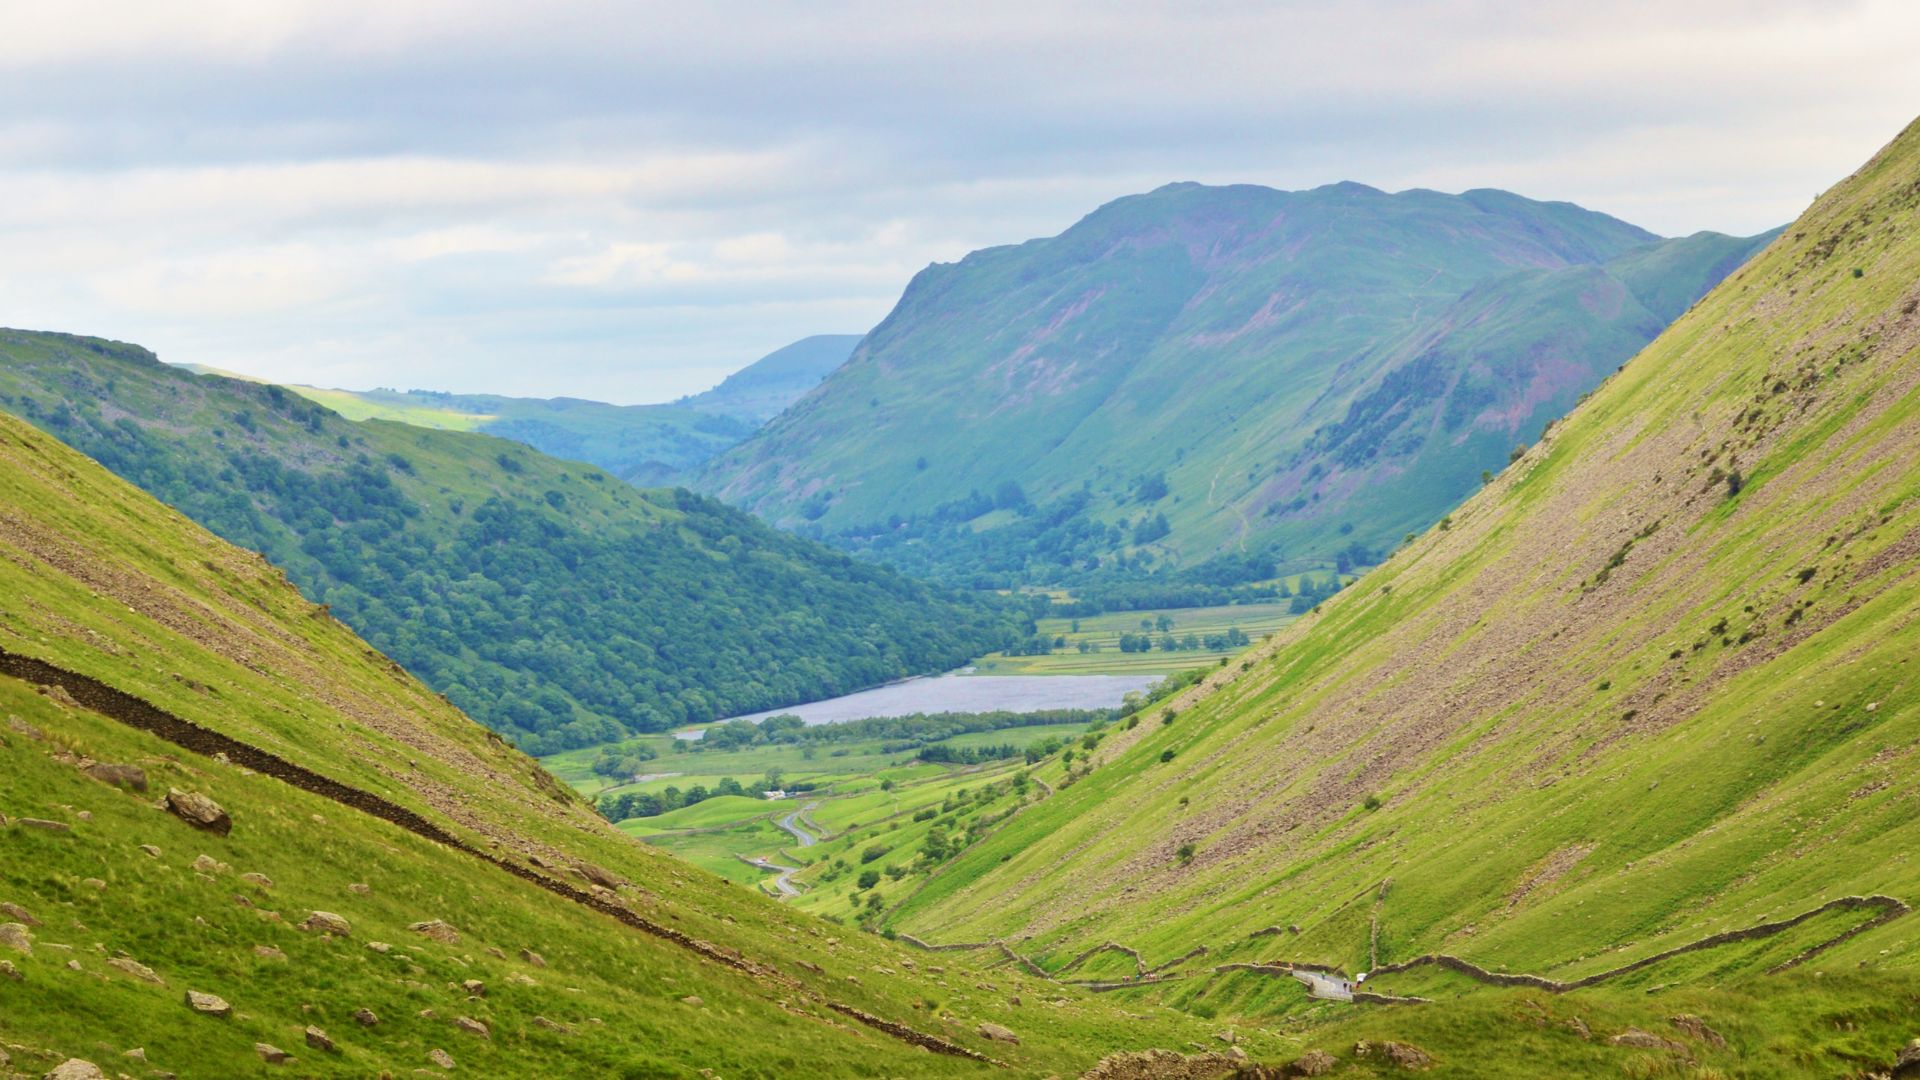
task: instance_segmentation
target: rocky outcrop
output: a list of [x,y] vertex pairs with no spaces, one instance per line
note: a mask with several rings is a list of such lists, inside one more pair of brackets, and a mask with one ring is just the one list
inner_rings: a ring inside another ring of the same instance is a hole
[[230,835],[233,823],[226,811],[205,794],[170,788],[166,797],[166,806],[168,810],[189,824],[222,836]]
[[191,990],[185,992],[185,1003],[196,1012],[205,1015],[223,1018],[231,1016],[233,1010],[229,1003],[217,995]]
[[1332,1072],[1337,1065],[1337,1061],[1332,1054],[1324,1050],[1315,1049],[1308,1051],[1287,1066],[1284,1075],[1299,1077],[1317,1077],[1327,1075]]
[[25,924],[14,922],[0,924],[0,947],[4,947],[28,956],[32,956],[32,936]]
[[351,935],[351,925],[345,918],[335,913],[315,910],[300,925],[301,929],[311,932],[320,932],[339,937],[347,937]]
[[456,944],[460,936],[456,929],[449,924],[439,919],[411,923],[408,928],[411,931],[443,944]]

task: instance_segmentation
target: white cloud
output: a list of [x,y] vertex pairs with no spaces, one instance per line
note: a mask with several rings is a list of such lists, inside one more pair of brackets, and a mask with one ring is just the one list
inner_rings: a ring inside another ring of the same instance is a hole
[[949,13],[870,0],[804,6],[491,0],[238,0],[168,4],[76,0],[0,9],[0,323],[118,335],[188,359],[295,381],[421,385],[658,400],[699,389],[752,357],[806,333],[859,331],[880,319],[914,270],[973,248],[1057,232],[1105,200],[1179,179],[1300,187],[1351,178],[1387,188],[1500,186],[1609,211],[1661,232],[1754,231],[1785,221],[1907,123],[1920,95],[1920,8],[1906,0],[1547,0],[1360,0],[1356,3],[980,1]]

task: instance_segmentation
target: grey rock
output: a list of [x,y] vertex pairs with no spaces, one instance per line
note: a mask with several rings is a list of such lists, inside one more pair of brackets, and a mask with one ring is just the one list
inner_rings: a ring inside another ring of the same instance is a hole
[[190,990],[185,992],[185,1003],[200,1014],[227,1018],[232,1012],[232,1006],[217,995]]
[[196,792],[188,792],[170,788],[166,797],[167,809],[191,825],[223,836],[231,833],[232,823],[226,811],[206,795]]

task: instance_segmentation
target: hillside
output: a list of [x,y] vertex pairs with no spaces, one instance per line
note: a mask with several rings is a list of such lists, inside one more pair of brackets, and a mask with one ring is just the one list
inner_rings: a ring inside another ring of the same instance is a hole
[[301,589],[460,707],[532,752],[545,753],[687,722],[794,704],[960,664],[1022,630],[1013,617],[971,599],[955,599],[890,572],[768,528],[746,515],[681,490],[636,491],[593,467],[563,462],[485,435],[377,421],[351,423],[278,387],[184,372],[133,346],[50,334],[0,330],[0,408],[23,416],[240,546],[262,552]]
[[846,361],[861,339],[861,335],[814,335],[783,347],[730,376],[711,390],[679,400],[676,405],[745,420],[757,427],[772,419],[814,388]]
[[[623,837],[525,757],[471,721],[297,593],[269,563],[224,543],[26,424],[0,415],[0,801],[0,1074],[38,1077],[73,1057],[117,1075],[202,1077],[434,1075],[683,1077],[1049,1075],[1075,1073],[1115,1048],[1188,1045],[1207,1027],[1172,1011],[1134,1018],[1081,991],[1006,973],[952,977],[887,942],[796,913]],[[189,795],[213,800],[200,828],[165,805],[199,805]],[[1018,1043],[981,1035],[982,1024],[999,1024]]]
[[[1740,1076],[1861,1075],[1907,1041],[1920,985],[1920,941],[1907,908],[1918,899],[1920,690],[1911,667],[1920,634],[1920,124],[1916,124],[1711,293],[1474,498],[1254,656],[1094,753],[1091,770],[982,840],[893,913],[892,926],[940,941],[1012,940],[1052,970],[1105,941],[1137,949],[1148,966],[1178,959],[1162,997],[1218,1010],[1294,1009],[1267,967],[1220,972],[1219,965],[1309,963],[1374,974],[1367,989],[1440,1000],[1369,1021],[1371,1030],[1411,1032],[1494,1057],[1476,1075],[1526,1074],[1497,1050],[1503,1030],[1555,1054],[1577,1043],[1568,1015],[1634,1001],[1669,1015],[1701,1008],[1739,1054]],[[1705,1053],[1697,1034],[1627,1071],[1664,1076],[1678,1054]]]
[[982,251],[923,271],[845,365],[756,437],[706,464],[695,486],[766,517],[924,575],[985,583],[1068,582],[1093,570],[1187,570],[1222,556],[1249,557],[1244,579],[1284,570],[1372,560],[1410,531],[1426,528],[1648,340],[1756,247],[1756,241],[1706,234],[1670,242],[1606,215],[1495,191],[1386,193],[1353,183],[1299,192],[1178,184],[1108,204],[1056,237]]
[[[670,404],[624,406],[574,398],[544,399],[415,389],[354,391],[295,385],[287,387],[351,420],[381,419],[446,430],[477,431],[521,442],[549,456],[592,464],[640,486],[665,484],[742,440],[814,386],[845,359],[859,339],[857,335],[815,335],[781,348],[730,376],[715,388]],[[239,376],[194,365],[182,365],[199,374]]]

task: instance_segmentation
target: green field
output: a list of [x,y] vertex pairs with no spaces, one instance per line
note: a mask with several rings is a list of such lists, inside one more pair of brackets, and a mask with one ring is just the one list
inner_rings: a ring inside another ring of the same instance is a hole
[[[1117,612],[1075,619],[1053,618],[1037,620],[1038,635],[1065,640],[1049,655],[1012,657],[996,652],[974,662],[973,675],[1014,675],[1167,674],[1211,662],[1242,652],[1246,648],[1205,649],[1204,638],[1238,628],[1255,643],[1294,621],[1286,602],[1213,607]],[[1168,632],[1178,641],[1191,634],[1203,639],[1203,648],[1168,652],[1156,647],[1152,651],[1127,653],[1120,650],[1121,634],[1151,633],[1155,639]],[[1158,627],[1160,618],[1172,620],[1171,629],[1162,632]],[[1098,647],[1098,651],[1081,652],[1080,643]]]

